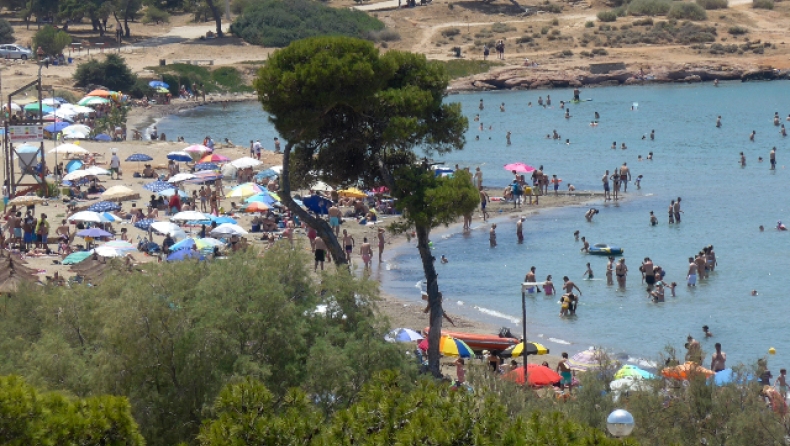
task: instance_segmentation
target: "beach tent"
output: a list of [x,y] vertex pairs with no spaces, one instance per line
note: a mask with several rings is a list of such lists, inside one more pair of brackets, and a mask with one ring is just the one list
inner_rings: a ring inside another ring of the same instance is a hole
[[65,167],[66,172],[69,173],[73,172],[82,168],[84,164],[83,161],[79,160],[71,160]]
[[319,215],[324,215],[328,213],[328,209],[333,205],[332,201],[322,197],[316,195],[312,195],[303,199],[304,206],[309,210]]

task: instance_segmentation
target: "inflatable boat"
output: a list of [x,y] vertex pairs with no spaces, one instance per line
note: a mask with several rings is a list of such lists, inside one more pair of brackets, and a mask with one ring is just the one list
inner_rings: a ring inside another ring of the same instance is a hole
[[[501,352],[519,343],[518,339],[503,337],[496,335],[475,334],[471,333],[455,332],[442,330],[442,335],[450,336],[463,341],[477,353],[487,350],[494,352]],[[430,328],[425,327],[425,335],[427,338]]]
[[623,250],[619,247],[606,244],[595,244],[589,248],[589,254],[598,255],[619,255],[623,254]]

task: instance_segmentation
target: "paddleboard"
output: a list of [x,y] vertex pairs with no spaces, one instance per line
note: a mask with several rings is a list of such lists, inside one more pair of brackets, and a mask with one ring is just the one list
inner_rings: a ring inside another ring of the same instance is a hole
[[572,100],[569,102],[573,103],[588,102],[594,100],[591,98],[587,98],[585,99],[581,99],[577,101],[578,100]]

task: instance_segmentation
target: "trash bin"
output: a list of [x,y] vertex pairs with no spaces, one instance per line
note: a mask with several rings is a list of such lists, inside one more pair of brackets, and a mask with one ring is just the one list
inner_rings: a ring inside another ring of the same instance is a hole
[[68,64],[72,64],[73,63],[73,59],[70,57],[68,57],[67,60]]
[[160,59],[159,61],[159,65],[162,66],[166,66],[166,60],[164,59]]

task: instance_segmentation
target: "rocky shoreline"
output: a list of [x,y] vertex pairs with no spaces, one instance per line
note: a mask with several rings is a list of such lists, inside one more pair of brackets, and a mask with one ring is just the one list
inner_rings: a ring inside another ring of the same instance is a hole
[[768,67],[746,67],[722,65],[685,65],[658,66],[647,69],[640,65],[629,68],[610,71],[605,73],[595,74],[588,69],[579,68],[567,70],[552,70],[541,67],[511,66],[468,77],[453,80],[448,88],[450,92],[567,88],[591,86],[641,85],[659,83],[683,83],[704,82],[718,80],[737,80],[746,81],[790,79],[790,70],[779,70]]

